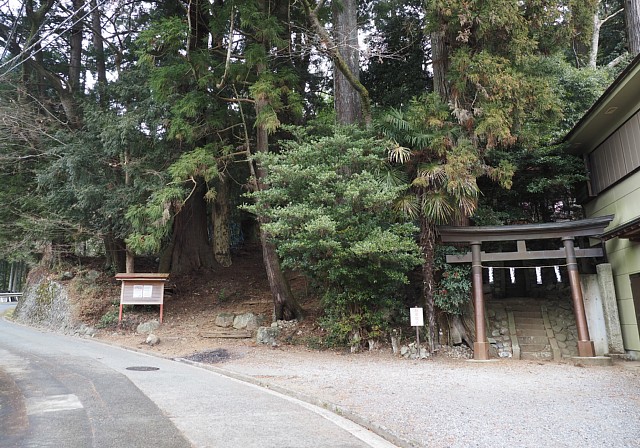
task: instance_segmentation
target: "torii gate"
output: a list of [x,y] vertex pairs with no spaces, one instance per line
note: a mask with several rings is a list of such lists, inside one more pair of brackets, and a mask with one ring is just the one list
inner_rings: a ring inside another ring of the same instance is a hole
[[[577,257],[603,257],[603,248],[594,248],[582,249],[574,247],[574,238],[578,236],[595,237],[600,236],[615,216],[609,215],[601,217],[576,221],[536,224],[473,227],[469,226],[439,226],[438,231],[443,242],[457,242],[470,244],[471,252],[464,255],[447,255],[446,260],[449,263],[472,262],[472,280],[476,333],[476,342],[474,342],[474,360],[489,360],[489,345],[486,334],[482,271],[482,262],[494,261],[536,260],[554,258],[566,258],[569,279],[578,335],[578,353],[580,357],[595,357],[594,345],[589,335],[577,263]],[[557,250],[527,251],[525,240],[552,239],[561,238],[564,247]],[[517,241],[517,252],[488,253],[480,251],[482,243],[492,241]]]

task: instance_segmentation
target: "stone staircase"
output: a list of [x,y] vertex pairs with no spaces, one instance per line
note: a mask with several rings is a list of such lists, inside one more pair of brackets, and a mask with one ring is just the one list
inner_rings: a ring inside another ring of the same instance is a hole
[[521,298],[490,299],[486,302],[487,318],[487,337],[491,345],[490,356],[494,357],[533,360],[550,360],[559,361],[567,357],[577,356],[577,332],[572,307],[568,300],[545,299],[520,297]]
[[530,304],[523,303],[515,306],[507,311],[513,316],[513,320],[517,342],[512,338],[520,350],[520,359],[527,360],[550,360],[554,359],[554,355],[549,335],[548,328],[545,324],[545,317],[541,306],[534,302]]

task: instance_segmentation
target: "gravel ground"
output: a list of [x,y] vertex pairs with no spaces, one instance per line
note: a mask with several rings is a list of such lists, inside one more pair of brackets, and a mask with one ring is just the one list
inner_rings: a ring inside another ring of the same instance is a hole
[[405,446],[436,447],[628,447],[640,446],[640,362],[619,361],[612,367],[578,367],[571,364],[505,360],[483,363],[441,358],[418,361],[400,359],[385,351],[350,355],[331,352],[313,352],[298,348],[272,349],[246,346],[231,348],[223,354],[216,350],[209,361],[204,353],[198,361],[215,362],[215,367],[247,376],[264,383],[278,386],[337,405],[366,419],[406,442]]

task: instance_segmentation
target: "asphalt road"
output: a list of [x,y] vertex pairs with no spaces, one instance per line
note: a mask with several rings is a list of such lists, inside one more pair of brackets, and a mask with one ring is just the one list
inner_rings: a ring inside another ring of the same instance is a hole
[[[393,447],[389,443],[363,428],[330,412],[259,387],[241,382],[198,367],[117,348],[87,339],[44,333],[8,322],[0,317],[0,447],[129,448],[142,447],[231,447],[235,448],[270,447],[320,448],[325,447]],[[0,314],[9,307],[0,304]]]

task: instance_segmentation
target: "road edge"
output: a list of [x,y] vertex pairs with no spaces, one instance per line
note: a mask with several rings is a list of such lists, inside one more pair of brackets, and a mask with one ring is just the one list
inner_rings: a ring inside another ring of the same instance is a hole
[[400,448],[417,448],[421,445],[413,441],[407,440],[393,434],[384,427],[350,410],[333,403],[280,386],[266,382],[250,376],[208,364],[177,357],[166,357],[147,350],[126,346],[96,338],[62,333],[47,329],[29,325],[11,319],[3,314],[0,317],[9,323],[42,332],[50,332],[70,337],[88,340],[96,343],[144,354],[151,357],[178,362],[211,371],[217,374],[269,390],[326,410],[346,419],[368,430]]

